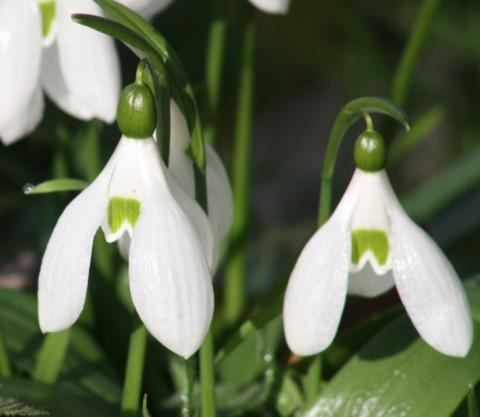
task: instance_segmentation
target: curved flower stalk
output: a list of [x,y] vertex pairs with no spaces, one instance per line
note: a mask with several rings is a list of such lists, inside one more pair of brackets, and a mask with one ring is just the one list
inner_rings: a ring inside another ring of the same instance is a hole
[[310,355],[322,351],[329,346],[337,332],[347,293],[368,297],[375,297],[385,292],[395,285],[402,301],[415,327],[423,339],[436,350],[447,355],[463,357],[468,353],[472,343],[472,321],[469,306],[461,283],[451,264],[431,238],[410,219],[401,206],[383,169],[385,156],[382,138],[374,131],[368,130],[357,139],[355,150],[356,171],[342,199],[329,220],[317,231],[304,248],[291,274],[284,302],[284,324],[287,341],[292,351],[300,355]]
[[[220,248],[230,229],[233,219],[233,197],[229,179],[224,166],[218,155],[210,145],[206,142],[206,175],[208,210],[208,214],[215,242],[213,259],[214,270],[220,254]],[[186,120],[177,104],[172,99],[170,108],[171,120],[171,130],[169,168],[170,173],[184,189],[192,199],[195,199],[195,185],[193,163],[187,153],[190,140],[189,132]]]
[[[59,219],[48,244],[41,266],[38,289],[40,326],[43,332],[54,332],[67,328],[75,322],[83,309],[86,294],[93,239],[100,226],[108,242],[114,242],[127,235],[131,240],[129,251],[129,275],[132,300],[140,317],[151,334],[172,351],[186,358],[190,356],[198,349],[206,334],[212,317],[214,300],[210,268],[212,262],[213,240],[208,219],[200,207],[183,190],[172,177],[163,163],[154,140],[155,112],[147,113],[147,128],[131,127],[121,120],[133,120],[144,126],[144,116],[132,115],[139,103],[150,102],[147,107],[154,109],[154,100],[148,87],[135,84],[125,90],[120,101],[118,123],[124,135],[107,165],[94,182],[69,204]],[[122,110],[122,103],[134,103],[133,109]]]
[[[112,39],[71,22],[71,15],[80,12],[101,15],[100,9],[92,0],[1,0],[0,5],[0,85],[2,92],[0,99],[0,137],[4,144],[9,144],[32,132],[41,120],[44,107],[43,90],[64,111],[77,118],[87,120],[97,117],[109,123],[114,121],[120,89],[120,71],[118,58]],[[120,0],[135,9],[147,14],[155,13],[161,5],[155,0],[146,0],[139,2]]]

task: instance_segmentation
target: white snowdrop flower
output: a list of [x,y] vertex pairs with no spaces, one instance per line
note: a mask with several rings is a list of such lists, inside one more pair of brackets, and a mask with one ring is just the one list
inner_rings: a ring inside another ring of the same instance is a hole
[[250,0],[251,3],[260,10],[268,13],[275,14],[283,14],[287,13],[289,8],[290,0]]
[[[218,261],[221,244],[229,232],[233,219],[233,197],[229,179],[224,166],[219,156],[210,145],[206,143],[205,147],[206,155],[206,174],[208,209],[208,216],[212,229],[215,242],[213,257],[213,264],[214,270]],[[171,114],[171,134],[170,147],[169,170],[172,175],[193,200],[195,197],[195,186],[193,162],[186,152],[190,142],[190,137],[186,119],[176,103],[172,99],[170,108]]]
[[344,306],[347,293],[369,297],[373,297],[383,293],[395,285],[413,324],[423,339],[436,350],[447,355],[463,357],[468,353],[472,343],[472,322],[470,310],[462,284],[449,261],[429,236],[410,219],[401,206],[389,182],[384,166],[385,151],[382,138],[376,132],[368,130],[357,139],[355,150],[356,171],[343,197],[331,217],[313,236],[302,251],[289,280],[284,302],[284,325],[287,342],[292,351],[300,355],[311,355],[322,351],[330,345],[336,333]]
[[[116,108],[120,91],[120,72],[119,63],[113,40],[95,31],[75,23],[70,19],[73,13],[87,13],[95,15],[102,15],[101,10],[92,0],[1,0],[0,5],[0,86],[2,93],[0,100],[0,137],[4,144],[9,144],[32,132],[40,121],[43,115],[44,104],[43,91],[64,111],[82,120],[88,120],[96,117],[110,123],[114,121]],[[120,0],[136,10],[148,14],[153,13],[161,8],[163,1],[151,0],[136,1]]]
[[141,319],[151,334],[170,350],[186,358],[192,355],[200,346],[208,330],[213,313],[214,299],[208,255],[213,252],[213,238],[209,222],[204,212],[173,179],[161,159],[153,135],[156,123],[155,103],[150,90],[142,84],[135,84],[125,89],[120,101],[118,116],[119,127],[124,135],[109,162],[93,183],[75,198],[67,207],[57,222],[43,258],[40,272],[38,294],[40,327],[43,332],[54,332],[67,328],[75,322],[83,309],[87,287],[93,239],[98,228],[102,228],[107,241],[131,240],[128,250],[130,289],[134,305]]

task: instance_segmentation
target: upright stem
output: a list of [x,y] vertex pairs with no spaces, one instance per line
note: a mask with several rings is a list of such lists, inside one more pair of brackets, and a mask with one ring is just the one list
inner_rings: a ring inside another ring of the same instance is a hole
[[201,395],[201,417],[216,417],[215,385],[214,364],[214,345],[212,327],[210,329],[206,337],[200,350],[200,373]]
[[227,27],[225,5],[225,0],[215,0],[214,5],[214,12],[210,26],[207,49],[207,54],[205,71],[207,95],[208,122],[205,128],[205,138],[211,145],[215,144],[217,140],[218,120],[221,87],[223,76],[224,60],[226,40],[226,31]]
[[132,417],[136,416],[140,406],[142,392],[141,392],[147,340],[148,335],[146,329],[136,314],[135,315],[129,345],[125,377],[124,380],[122,401],[121,405],[122,415],[125,417]]
[[401,59],[394,76],[392,96],[393,101],[399,106],[403,107],[406,101],[415,68],[430,30],[436,10],[437,10],[441,0],[423,0],[423,1],[417,14],[413,28],[407,44],[403,52]]
[[4,329],[0,328],[0,377],[7,377],[11,375],[11,366],[10,362],[6,345],[6,342],[3,330]]
[[226,275],[224,301],[224,318],[227,325],[235,323],[240,318],[245,306],[246,294],[246,252],[244,244],[248,220],[250,165],[250,153],[254,102],[255,60],[255,29],[252,9],[245,1],[246,13],[242,27],[242,41],[240,71],[236,120],[233,155],[233,189],[235,214],[231,234],[231,244],[232,252],[226,270]]
[[183,406],[181,411],[182,417],[192,417],[194,413],[194,407],[193,403],[195,378],[194,371],[194,358],[189,358],[185,360],[186,385],[185,390],[185,395],[182,395]]
[[60,374],[61,368],[68,349],[71,332],[71,328],[60,332],[50,333],[45,336],[39,355],[33,375],[33,379],[37,381],[43,382],[48,384],[52,384],[56,382]]

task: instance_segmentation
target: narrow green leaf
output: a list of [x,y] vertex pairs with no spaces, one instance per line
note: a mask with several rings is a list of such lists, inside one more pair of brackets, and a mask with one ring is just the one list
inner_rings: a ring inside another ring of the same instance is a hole
[[469,417],[479,417],[478,406],[476,396],[475,389],[473,385],[471,385],[469,390],[467,399],[468,407],[468,413]]
[[66,191],[77,191],[82,190],[89,185],[86,181],[75,179],[65,178],[60,179],[56,179],[47,181],[37,185],[26,184],[23,189],[25,195],[50,193]]
[[471,384],[475,384],[480,378],[480,323],[475,322],[475,341],[468,356],[463,359],[448,357],[435,351],[421,340],[407,317],[403,315],[389,325],[369,342],[364,348],[339,371],[319,397],[314,406],[306,412],[305,417],[366,415],[370,416],[395,417],[402,415],[413,417],[433,416],[438,417],[449,417],[464,399]]
[[33,376],[34,380],[49,384],[53,383],[58,379],[64,359],[66,355],[70,339],[71,329],[68,329],[63,331],[54,333],[50,333],[45,336],[44,342],[41,348],[36,367]]

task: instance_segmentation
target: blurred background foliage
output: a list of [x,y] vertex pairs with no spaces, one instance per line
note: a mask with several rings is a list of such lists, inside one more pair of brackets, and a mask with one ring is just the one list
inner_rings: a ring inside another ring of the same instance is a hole
[[[282,18],[256,12],[258,38],[250,224],[247,236],[249,311],[254,311],[259,301],[283,291],[293,262],[315,227],[321,168],[328,133],[342,104],[358,96],[392,96],[393,78],[421,2],[412,0],[382,2],[374,0],[294,0],[289,14]],[[392,151],[389,169],[393,185],[410,213],[442,247],[463,278],[480,271],[480,114],[480,3],[475,0],[441,1],[413,77],[411,90],[403,104],[414,129],[407,135],[383,119],[376,119],[377,126],[384,133]],[[93,180],[119,139],[117,126],[106,126],[97,121],[83,123],[69,117],[48,102],[45,118],[35,134],[9,147],[0,147],[0,283],[5,287],[34,291],[42,253],[59,213],[73,194],[25,196],[22,190],[26,183],[38,183],[53,177],[70,177]],[[256,333],[224,360],[218,374],[230,384],[221,387],[220,407],[228,414],[237,411],[236,402],[251,402],[250,414],[270,415],[267,407],[259,413],[252,398],[269,398],[272,387],[288,397],[277,396],[271,408],[286,416],[304,400],[296,382],[298,375],[290,378],[288,353],[281,336],[281,320],[275,319],[262,334]],[[88,363],[103,362],[114,385],[121,383],[128,343],[130,317],[125,268],[114,247],[108,247],[101,237],[95,246],[94,275],[91,281],[92,304],[81,318],[91,344],[99,343],[105,353]],[[202,107],[204,100],[204,61],[211,10],[211,0],[178,0],[153,22],[175,48],[188,71]],[[398,315],[397,310],[376,318],[357,337],[351,326],[398,303],[394,290],[374,301],[355,299],[348,305],[343,325],[349,342],[342,349],[342,338],[326,357],[325,373],[331,375],[385,323]],[[232,9],[222,99],[218,147],[228,170],[231,158],[240,42]],[[182,384],[178,363],[157,344],[149,343],[145,386],[157,393],[169,393]],[[335,201],[340,197],[354,168],[351,157],[355,128],[341,150],[335,178]],[[133,79],[137,60],[124,46],[119,45],[125,85]],[[164,394],[151,406],[156,413],[178,403],[178,398]],[[32,342],[29,353],[41,344],[37,328],[31,327]],[[27,355],[23,349],[16,366],[24,366]],[[271,354],[276,354],[282,369],[272,363]],[[230,333],[227,329],[219,341],[226,341]],[[248,389],[239,394],[238,387],[248,384]],[[221,273],[217,286],[222,287]],[[305,373],[300,363],[300,375]]]

